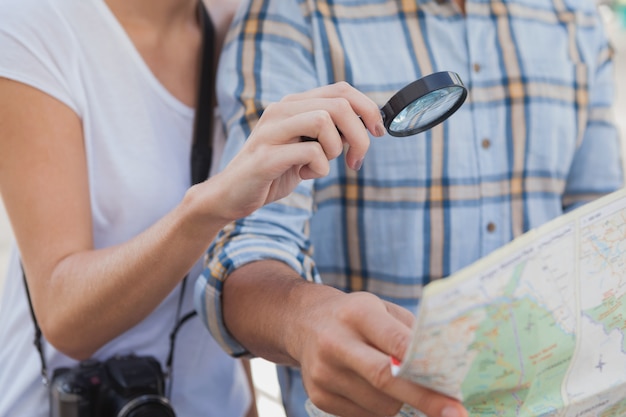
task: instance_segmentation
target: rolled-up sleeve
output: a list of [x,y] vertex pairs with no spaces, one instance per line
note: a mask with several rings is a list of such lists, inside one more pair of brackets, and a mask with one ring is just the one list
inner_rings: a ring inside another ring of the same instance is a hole
[[207,252],[205,267],[204,271],[196,282],[195,295],[196,308],[209,331],[226,352],[234,356],[247,356],[247,351],[230,334],[226,328],[223,320],[221,299],[223,286],[231,272],[248,263],[268,259],[281,261],[295,270],[302,278],[310,281],[319,282],[319,277],[315,269],[310,250],[310,243],[306,232],[310,210],[310,184],[307,182],[298,188],[294,193],[282,200],[266,207],[246,218],[232,223],[222,230]]
[[[313,47],[307,23],[297,2],[269,1],[249,1],[240,7],[222,51],[217,80],[217,94],[222,116],[227,128],[227,142],[221,165],[225,166],[241,148],[267,105],[282,99],[285,95],[304,91],[319,86],[313,58]],[[246,218],[236,221],[221,231],[207,252],[204,271],[196,282],[194,294],[196,309],[210,332],[226,352],[234,356],[246,355],[246,350],[229,333],[224,323],[221,304],[223,287],[230,274],[241,266],[255,261],[271,259],[283,262],[295,270],[302,278],[312,281],[319,281],[310,253],[311,246],[308,235],[308,226],[312,210],[312,181],[303,181],[289,197],[264,207]]]

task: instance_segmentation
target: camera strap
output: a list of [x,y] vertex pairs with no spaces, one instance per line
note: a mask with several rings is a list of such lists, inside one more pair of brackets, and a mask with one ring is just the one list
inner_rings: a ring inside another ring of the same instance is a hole
[[[196,108],[194,123],[193,139],[191,149],[191,175],[192,185],[202,182],[208,178],[210,172],[213,152],[213,127],[215,102],[214,97],[216,51],[215,47],[215,35],[213,23],[202,0],[199,0],[199,19],[203,30],[202,43],[202,50],[200,66],[200,77],[198,89],[198,102]],[[175,319],[175,325],[170,334],[170,347],[165,366],[166,367],[165,376],[170,378],[170,390],[171,388],[172,368],[176,335],[182,325],[198,313],[194,309],[181,317],[182,307],[188,275],[183,278],[180,287],[180,294]],[[33,342],[40,357],[42,381],[44,385],[48,385],[49,379],[42,341],[42,332],[35,315],[23,266],[20,262],[21,270],[31,316],[35,329]]]

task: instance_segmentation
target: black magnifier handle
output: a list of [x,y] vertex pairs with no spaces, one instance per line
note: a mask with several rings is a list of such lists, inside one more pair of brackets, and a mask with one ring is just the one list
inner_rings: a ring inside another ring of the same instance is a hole
[[[415,135],[434,127],[448,118],[463,104],[467,96],[467,90],[457,73],[445,71],[430,74],[407,85],[397,92],[380,110],[385,128],[390,135],[396,137],[403,137]],[[318,139],[307,137],[302,137],[302,141],[312,141]]]
[[316,138],[311,137],[307,136],[301,136],[300,139],[303,142],[318,141],[318,139]]
[[[301,141],[316,141],[319,139],[306,136],[301,136]],[[363,124],[366,128],[365,123],[361,117],[362,116],[358,116],[359,119]],[[337,127],[338,134],[339,132],[340,137],[343,137],[343,135],[340,129],[338,128]],[[383,114],[381,110],[381,115],[383,118],[383,122],[385,118],[384,112]]]

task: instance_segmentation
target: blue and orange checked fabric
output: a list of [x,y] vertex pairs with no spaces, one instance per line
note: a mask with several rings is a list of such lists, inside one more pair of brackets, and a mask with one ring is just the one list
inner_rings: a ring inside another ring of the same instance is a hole
[[255,0],[241,8],[224,49],[218,79],[218,101],[228,128],[226,162],[243,143],[265,107],[286,95],[345,80],[382,105],[402,86],[435,71],[456,71],[469,89],[468,101],[448,121],[427,132],[409,138],[375,137],[360,172],[348,170],[342,157],[332,161],[329,177],[304,183],[291,196],[225,228],[209,250],[206,270],[196,284],[196,305],[215,338],[233,355],[245,351],[228,333],[221,320],[221,285],[235,267],[260,259],[278,259],[292,266],[304,279],[323,282],[346,291],[367,290],[414,311],[425,283],[447,276],[563,212],[622,186],[621,150],[611,108],[614,94],[612,51],[593,0],[466,0],[465,14],[450,0],[393,1],[389,0],[357,0],[319,1]]

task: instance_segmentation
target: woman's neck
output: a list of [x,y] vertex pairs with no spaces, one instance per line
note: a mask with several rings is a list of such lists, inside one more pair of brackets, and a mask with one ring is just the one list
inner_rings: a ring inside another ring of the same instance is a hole
[[154,75],[173,96],[190,107],[195,107],[199,68],[202,34],[198,13],[199,0],[105,0],[109,8],[124,29],[137,50]]
[[198,8],[199,0],[105,0],[108,6],[123,26],[137,28],[150,28],[160,31],[166,31],[174,27],[190,25],[197,25],[198,21]]
[[195,105],[202,40],[202,31],[198,14],[200,1],[205,2],[215,28],[216,62],[228,27],[240,0],[104,0],[109,8],[116,17],[153,73],[168,90],[181,101],[191,106]]

